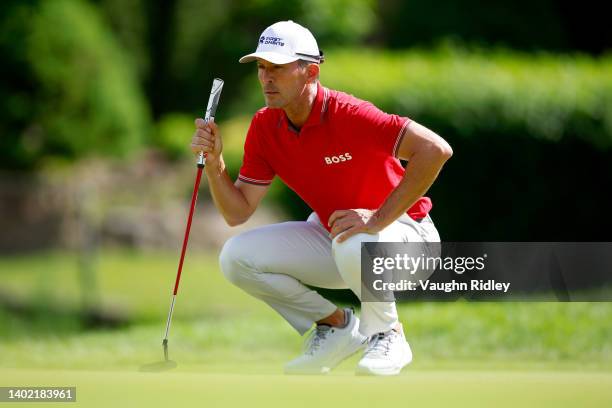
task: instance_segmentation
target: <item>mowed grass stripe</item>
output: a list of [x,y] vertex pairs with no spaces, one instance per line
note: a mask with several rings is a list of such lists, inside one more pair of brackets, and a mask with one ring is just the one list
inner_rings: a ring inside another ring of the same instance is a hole
[[77,386],[77,402],[74,406],[94,407],[125,406],[159,407],[168,406],[239,407],[287,407],[337,406],[368,407],[395,404],[402,406],[441,406],[465,407],[484,406],[507,407],[527,406],[550,407],[596,407],[609,406],[612,401],[612,373],[552,372],[443,371],[427,372],[408,372],[398,377],[379,378],[351,376],[346,374],[314,377],[302,376],[187,373],[173,372],[157,373],[24,370],[0,369],[1,385],[34,385]]

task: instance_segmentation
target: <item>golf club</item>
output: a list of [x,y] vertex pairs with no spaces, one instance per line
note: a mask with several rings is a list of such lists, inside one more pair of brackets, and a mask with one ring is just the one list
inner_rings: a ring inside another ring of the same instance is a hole
[[[188,241],[200,183],[202,175],[202,171],[205,166],[206,155],[201,151],[197,160],[197,171],[185,233],[174,287],[169,311],[166,324],[165,333],[162,344],[164,355],[164,362],[151,364],[141,368],[141,371],[159,371],[176,367],[176,362],[169,359],[168,342],[168,336],[177,294]],[[206,123],[214,118],[223,86],[223,80],[217,78],[214,79],[204,119]]]

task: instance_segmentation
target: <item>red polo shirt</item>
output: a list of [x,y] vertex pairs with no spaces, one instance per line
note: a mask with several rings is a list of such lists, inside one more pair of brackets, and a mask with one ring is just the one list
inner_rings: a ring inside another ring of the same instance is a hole
[[[324,88],[319,83],[317,95],[309,117],[300,130],[294,129],[282,109],[263,108],[255,114],[246,137],[243,162],[239,176],[242,182],[260,185],[269,185],[276,174],[315,211],[326,229],[329,216],[336,210],[361,208],[378,209],[403,177],[404,170],[397,157],[397,151],[411,119],[383,112],[372,104],[344,93]],[[429,197],[422,197],[407,212],[414,220],[425,217],[433,206]]]

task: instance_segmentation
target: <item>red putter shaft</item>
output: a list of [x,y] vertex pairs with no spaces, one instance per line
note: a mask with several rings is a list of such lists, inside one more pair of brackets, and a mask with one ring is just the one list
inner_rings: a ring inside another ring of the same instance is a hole
[[193,216],[198,194],[199,186],[201,181],[202,171],[202,167],[198,166],[196,179],[194,186],[189,214],[184,237],[180,259],[174,288],[173,295],[177,294],[180,281],[181,274],[184,261],[186,250],[188,243]]

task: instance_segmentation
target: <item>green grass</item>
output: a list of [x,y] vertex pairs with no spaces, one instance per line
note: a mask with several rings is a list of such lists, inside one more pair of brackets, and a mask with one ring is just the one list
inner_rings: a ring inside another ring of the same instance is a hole
[[[179,250],[178,246],[176,253],[142,253],[126,251],[101,251],[95,258],[98,291],[103,307],[123,312],[136,321],[155,320],[166,314],[175,280]],[[25,300],[59,305],[75,308],[80,306],[79,271],[75,254],[52,252],[31,256],[15,257],[0,259],[1,278],[0,291]],[[177,318],[189,318],[214,315],[232,315],[243,310],[248,310],[256,303],[228,284],[219,272],[217,257],[212,254],[198,254],[196,249],[191,249],[185,260],[177,305]]]
[[167,373],[140,373],[139,367],[162,359],[161,340],[176,267],[176,254],[103,251],[98,258],[99,295],[104,309],[115,311],[127,319],[128,325],[113,329],[83,330],[78,315],[80,304],[77,261],[70,253],[51,253],[0,259],[1,291],[32,307],[26,315],[0,309],[0,385],[77,385],[79,403],[88,406],[161,406],[176,398],[183,405],[220,406],[312,406],[316,401],[361,406],[389,403],[440,405],[525,406],[604,406],[612,400],[612,305],[608,303],[417,303],[400,305],[400,314],[415,355],[414,362],[397,378],[360,378],[352,376],[358,355],[348,360],[326,377],[283,377],[282,364],[300,352],[301,338],[265,304],[253,299],[231,285],[220,275],[215,254],[199,254],[192,249],[186,262],[170,338],[170,354],[179,367]]
[[127,406],[161,407],[166,406],[237,407],[296,407],[333,406],[368,407],[377,406],[476,406],[515,407],[519,406],[582,407],[601,407],[609,405],[612,398],[611,384],[612,376],[606,373],[565,373],[545,372],[529,373],[440,371],[436,372],[411,372],[395,378],[354,377],[348,372],[337,373],[327,377],[233,374],[169,372],[157,374],[129,372],[62,371],[50,372],[35,370],[0,370],[0,378],[11,377],[11,384],[73,385],[77,387],[77,404],[92,407]]

